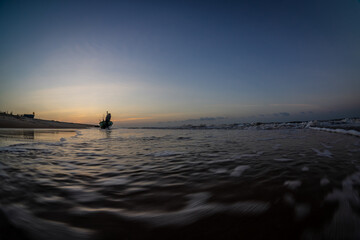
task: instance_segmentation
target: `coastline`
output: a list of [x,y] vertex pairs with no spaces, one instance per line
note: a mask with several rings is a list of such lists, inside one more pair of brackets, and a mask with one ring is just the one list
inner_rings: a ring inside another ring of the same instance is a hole
[[0,128],[61,128],[68,129],[72,128],[77,129],[94,127],[94,125],[89,124],[73,123],[50,120],[35,119],[20,117],[20,118],[13,116],[0,116]]

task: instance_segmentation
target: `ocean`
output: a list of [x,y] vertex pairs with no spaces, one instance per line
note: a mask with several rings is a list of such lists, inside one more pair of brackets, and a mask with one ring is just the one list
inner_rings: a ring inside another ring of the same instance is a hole
[[360,239],[360,138],[350,135],[306,129],[245,130],[233,129],[122,129],[102,130],[93,128],[81,130],[21,129],[0,129],[0,239],[67,239],[292,239]]

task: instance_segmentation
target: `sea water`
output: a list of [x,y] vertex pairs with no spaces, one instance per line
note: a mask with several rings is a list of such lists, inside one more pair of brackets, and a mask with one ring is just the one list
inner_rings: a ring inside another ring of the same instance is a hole
[[306,129],[250,130],[221,130],[122,129],[48,130],[1,129],[0,137],[0,239],[210,239],[360,239],[360,137]]

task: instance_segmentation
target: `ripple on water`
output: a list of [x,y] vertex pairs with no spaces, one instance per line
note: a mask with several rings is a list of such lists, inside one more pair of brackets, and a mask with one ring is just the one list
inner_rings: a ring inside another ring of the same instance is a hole
[[241,166],[237,166],[231,173],[230,176],[234,177],[238,177],[241,176],[244,171],[250,168],[250,166],[246,165],[239,165]]
[[77,186],[65,186],[63,187],[59,187],[59,189],[63,191],[72,199],[78,202],[83,203],[97,201],[103,198],[103,196],[99,193],[95,192],[94,190],[88,189],[83,188],[85,187]]
[[91,239],[93,236],[94,232],[88,229],[78,228],[72,227],[64,223],[49,221],[35,217],[29,210],[24,207],[20,205],[2,206],[0,204],[0,211],[3,211],[12,224],[19,228],[23,230],[33,239],[42,240],[51,239],[55,240],[72,239],[84,239],[82,240]]
[[96,185],[105,186],[105,187],[108,186],[115,186],[124,185],[130,182],[130,180],[126,178],[106,178],[108,179],[104,179],[98,180],[96,181]]

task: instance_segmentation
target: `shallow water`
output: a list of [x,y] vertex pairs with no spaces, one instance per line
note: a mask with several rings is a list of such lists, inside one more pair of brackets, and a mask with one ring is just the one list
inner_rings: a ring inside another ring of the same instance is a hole
[[308,129],[260,130],[146,130],[123,129],[103,130],[96,129],[76,130],[2,130],[0,132],[0,222],[4,227],[0,227],[0,239],[198,239],[204,238],[215,239],[360,239],[360,211],[359,189],[360,185],[360,139],[357,137]]

